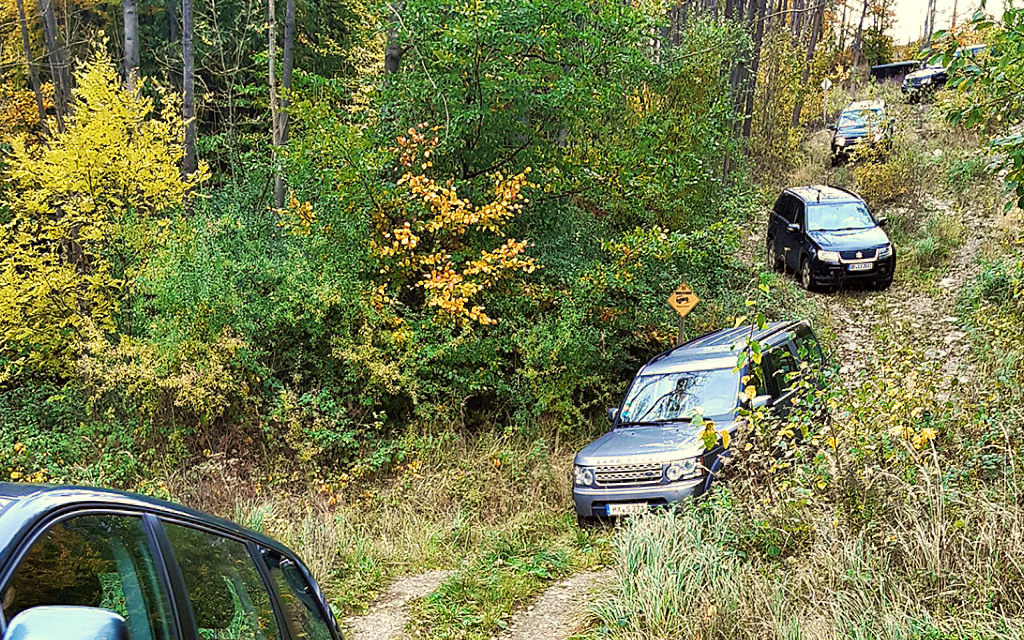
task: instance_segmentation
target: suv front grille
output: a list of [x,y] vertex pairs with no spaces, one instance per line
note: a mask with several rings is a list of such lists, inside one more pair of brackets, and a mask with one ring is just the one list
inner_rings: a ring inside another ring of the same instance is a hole
[[[874,259],[877,250],[873,248],[873,249],[846,251],[841,251],[840,253],[842,260],[863,260]],[[861,252],[861,257],[856,255]]]
[[598,466],[595,470],[595,485],[609,487],[628,487],[651,486],[660,484],[662,477],[662,463],[647,463],[645,464],[634,464],[607,466]]

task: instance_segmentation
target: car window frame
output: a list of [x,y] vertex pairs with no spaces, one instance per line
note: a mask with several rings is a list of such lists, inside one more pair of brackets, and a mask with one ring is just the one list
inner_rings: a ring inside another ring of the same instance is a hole
[[[147,545],[166,596],[175,640],[202,640],[186,634],[179,613],[179,602],[168,570],[167,561],[159,544],[159,535],[162,531],[159,521],[153,513],[143,510],[128,508],[86,506],[73,506],[55,511],[33,524],[29,531],[23,536],[0,576],[0,594],[5,589],[30,550],[52,527],[69,520],[84,516],[116,516],[140,519]],[[6,633],[9,622],[4,611],[0,607],[0,638]]]
[[295,557],[276,549],[259,543],[254,542],[251,552],[259,558],[259,569],[265,574],[265,578],[274,590],[274,594],[281,606],[282,613],[286,619],[286,626],[291,637],[295,640],[299,640],[298,630],[294,628],[291,617],[284,608],[284,601],[263,556],[263,552],[275,553],[294,564],[308,587],[313,590],[318,613],[328,630],[333,640],[341,640],[337,622],[332,612],[325,605],[325,601],[319,586],[305,565]]

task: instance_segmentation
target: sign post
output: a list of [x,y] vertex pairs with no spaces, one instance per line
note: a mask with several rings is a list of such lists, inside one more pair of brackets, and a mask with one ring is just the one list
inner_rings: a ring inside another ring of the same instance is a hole
[[676,345],[681,345],[685,340],[685,316],[696,306],[699,301],[698,297],[688,285],[683,281],[670,295],[668,299],[668,304],[678,315],[678,331]]
[[825,77],[820,85],[823,91],[823,123],[826,127],[828,125],[827,112],[827,94],[829,89],[832,85],[832,81],[827,77]]

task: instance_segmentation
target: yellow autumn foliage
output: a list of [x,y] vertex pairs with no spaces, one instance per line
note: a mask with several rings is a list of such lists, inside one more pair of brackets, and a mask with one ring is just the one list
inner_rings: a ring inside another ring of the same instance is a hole
[[205,166],[192,176],[183,179],[179,167],[183,152],[184,125],[175,98],[159,89],[160,107],[141,90],[136,95],[122,88],[114,65],[97,54],[77,72],[72,114],[63,133],[52,134],[43,145],[29,145],[25,137],[13,139],[4,178],[11,219],[0,228],[0,347],[6,368],[30,363],[39,370],[62,375],[69,372],[86,323],[105,331],[113,331],[120,295],[144,269],[149,252],[166,232],[170,220],[166,218],[207,175]]
[[381,261],[379,273],[383,281],[374,292],[373,303],[379,308],[395,305],[401,287],[407,283],[424,291],[426,307],[437,309],[441,316],[459,323],[468,322],[489,326],[497,323],[479,302],[479,296],[515,272],[531,273],[538,268],[534,258],[524,255],[529,243],[510,239],[492,249],[469,251],[469,241],[475,232],[485,232],[502,237],[504,226],[516,216],[528,201],[523,194],[530,168],[509,177],[498,174],[494,176],[494,196],[490,202],[477,206],[459,194],[453,181],[439,182],[427,173],[433,166],[430,158],[438,142],[434,129],[422,123],[398,138],[394,150],[406,171],[398,183],[408,187],[410,206],[399,208],[400,216],[407,218],[397,223],[394,215],[377,214],[375,218],[375,235],[371,242],[371,250]]

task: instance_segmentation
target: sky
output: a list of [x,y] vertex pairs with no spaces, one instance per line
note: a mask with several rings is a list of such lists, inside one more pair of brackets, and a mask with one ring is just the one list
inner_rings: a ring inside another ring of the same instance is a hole
[[[923,25],[929,0],[895,0],[896,24],[891,32],[897,44],[904,44],[911,40],[916,40],[921,36]],[[936,9],[935,27],[936,31],[949,28],[954,6],[956,4],[957,23],[961,24],[964,20],[968,20],[980,4],[980,0],[936,0]],[[1001,14],[1002,0],[988,0],[987,5],[988,12]]]

